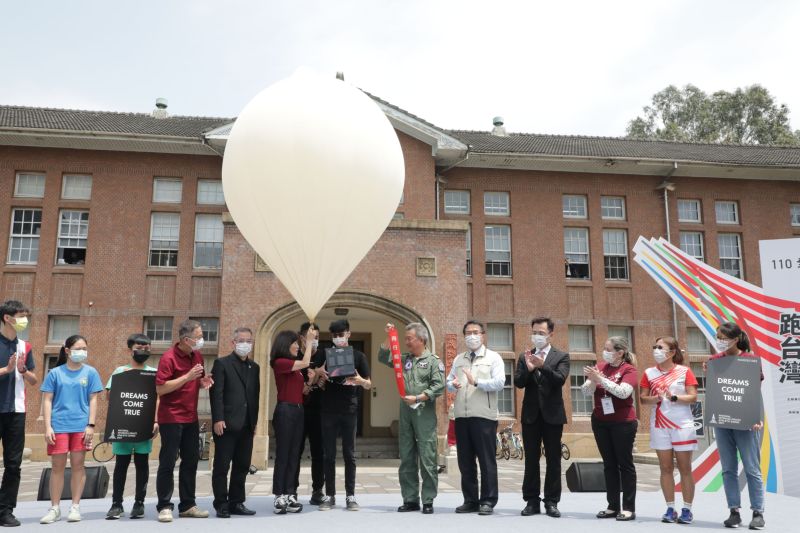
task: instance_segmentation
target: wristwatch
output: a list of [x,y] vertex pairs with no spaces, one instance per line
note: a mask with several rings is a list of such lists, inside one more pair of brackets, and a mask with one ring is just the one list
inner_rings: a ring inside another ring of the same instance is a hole
[[678,401],[678,397],[677,395],[673,395],[670,397],[670,401],[673,402],[673,403]]
[[95,428],[95,424],[91,423],[90,423],[86,425],[88,426],[86,427]]

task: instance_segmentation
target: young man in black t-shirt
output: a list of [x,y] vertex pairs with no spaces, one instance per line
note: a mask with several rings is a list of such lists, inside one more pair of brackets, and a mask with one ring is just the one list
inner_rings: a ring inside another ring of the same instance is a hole
[[[321,417],[324,457],[325,489],[326,494],[318,508],[323,511],[330,510],[335,503],[336,438],[341,433],[342,441],[342,449],[345,465],[346,509],[354,511],[360,509],[354,495],[356,470],[355,447],[360,391],[357,387],[362,387],[367,390],[371,388],[369,365],[366,357],[362,352],[354,350],[354,361],[355,375],[347,378],[331,378],[322,392]],[[346,318],[332,322],[329,328],[334,345],[340,349],[349,345],[350,327]]]

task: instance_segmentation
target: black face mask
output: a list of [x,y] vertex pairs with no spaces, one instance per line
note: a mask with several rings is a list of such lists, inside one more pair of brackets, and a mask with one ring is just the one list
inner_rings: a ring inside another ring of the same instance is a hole
[[145,362],[151,355],[149,351],[141,350],[134,350],[132,357],[135,362],[141,364]]

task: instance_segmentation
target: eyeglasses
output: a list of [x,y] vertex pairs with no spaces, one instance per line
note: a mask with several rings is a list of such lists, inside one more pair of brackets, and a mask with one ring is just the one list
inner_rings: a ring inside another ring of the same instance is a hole
[[465,330],[465,335],[479,335],[483,334],[483,332],[479,330],[467,330],[466,332]]

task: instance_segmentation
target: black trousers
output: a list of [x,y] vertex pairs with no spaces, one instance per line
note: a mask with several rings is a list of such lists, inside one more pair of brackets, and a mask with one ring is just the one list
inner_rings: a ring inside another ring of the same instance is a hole
[[637,479],[635,467],[633,460],[633,447],[639,421],[617,422],[611,422],[599,421],[592,417],[592,428],[604,465],[604,473],[609,510],[620,511],[620,490],[622,494],[622,510],[635,512],[635,503]]
[[293,494],[295,489],[295,475],[299,458],[299,450],[303,433],[304,420],[303,405],[283,402],[279,402],[275,408],[272,421],[274,435],[276,440],[272,490],[274,495],[282,495]]
[[525,469],[522,490],[523,499],[531,504],[538,505],[540,501],[540,489],[541,485],[540,468],[540,461],[542,442],[544,445],[546,460],[546,471],[545,475],[543,500],[546,505],[557,505],[560,500],[561,492],[561,451],[560,447],[563,430],[563,424],[548,424],[540,414],[535,422],[531,424],[522,424],[522,433],[525,455]]
[[294,490],[293,493],[297,496],[299,485],[300,466],[305,446],[306,439],[308,439],[311,458],[312,493],[321,492],[324,486],[324,455],[322,438],[321,415],[319,409],[310,409],[306,407],[304,410],[304,429],[299,452],[299,458],[295,474]]
[[0,516],[12,512],[16,506],[21,474],[21,465],[25,439],[25,427],[26,413],[0,413],[0,440],[2,441],[4,470],[0,487]]
[[142,454],[137,453],[129,455],[116,455],[116,461],[113,476],[113,480],[112,503],[116,505],[122,505],[123,501],[123,494],[127,476],[127,472],[131,461],[131,457],[133,457],[136,473],[135,502],[143,503],[146,496],[149,474],[148,454]]
[[174,479],[173,474],[179,453],[181,460],[179,470],[179,512],[183,512],[196,505],[195,496],[196,474],[199,457],[199,425],[196,421],[189,423],[170,423],[160,424],[161,446],[156,482],[156,488],[158,499],[157,508],[158,512],[165,508],[173,509],[172,499],[174,487]]
[[[245,483],[251,461],[254,436],[254,430],[248,427],[238,431],[224,430],[222,437],[214,434],[215,450],[211,481],[214,498],[213,503],[215,510],[224,504],[236,505],[244,502],[246,498],[245,489]],[[230,481],[228,484],[228,474],[231,470]]]
[[355,495],[356,466],[355,453],[355,440],[358,418],[356,413],[327,413],[323,412],[321,416],[322,434],[323,440],[325,491],[327,496],[334,496],[336,492],[335,481],[336,451],[337,437],[341,434],[345,473],[345,487],[346,495]]
[[[498,499],[498,480],[496,458],[496,439],[497,421],[478,417],[463,417],[455,419],[455,427],[457,446],[457,456],[459,468],[461,475],[461,487],[465,504],[487,504],[494,507]],[[476,463],[476,458],[481,472],[480,496],[478,490],[478,473]]]

